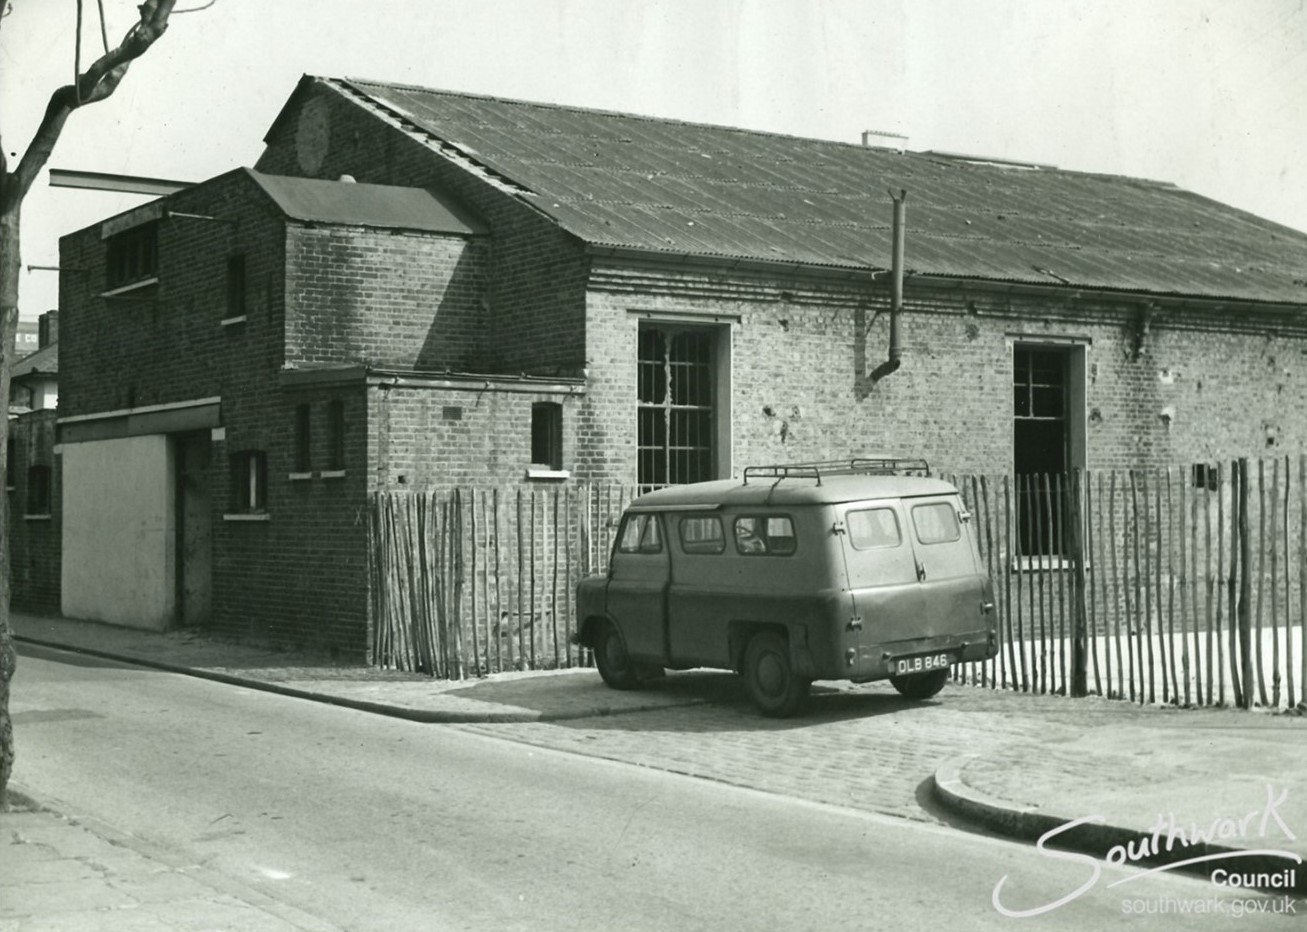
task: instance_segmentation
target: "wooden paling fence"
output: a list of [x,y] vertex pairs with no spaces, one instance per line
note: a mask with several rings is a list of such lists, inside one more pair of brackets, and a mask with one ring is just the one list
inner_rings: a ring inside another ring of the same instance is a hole
[[1307,457],[1279,458],[1145,470],[1089,471],[1067,475],[945,476],[959,486],[975,524],[981,555],[994,581],[1002,648],[995,659],[954,669],[956,678],[984,686],[1073,695],[1095,694],[1142,703],[1295,707],[1307,698]]
[[370,503],[370,568],[372,603],[371,655],[375,664],[456,679],[509,670],[564,668],[587,663],[584,651],[569,641],[575,629],[574,596],[576,584],[585,575],[605,571],[618,517],[635,493],[634,487],[575,485],[546,490],[516,488],[455,490],[447,493],[395,492],[373,493]]
[[[1307,700],[1307,468],[1306,456],[1145,470],[1081,471],[1066,475],[946,475],[963,493],[985,565],[993,581],[1001,637],[998,657],[954,669],[956,678],[980,686],[1072,695],[1096,694],[1142,703],[1291,707]],[[370,504],[371,648],[374,663],[451,679],[509,670],[571,667],[591,662],[570,639],[575,629],[574,592],[582,576],[605,571],[618,516],[636,492],[634,486],[570,485],[544,490],[522,488],[373,493]]]

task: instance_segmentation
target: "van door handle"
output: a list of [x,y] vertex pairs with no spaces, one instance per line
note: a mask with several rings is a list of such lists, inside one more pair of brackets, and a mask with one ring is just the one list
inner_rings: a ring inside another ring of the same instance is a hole
[[980,607],[982,614],[987,614],[993,611],[995,607],[994,603],[989,601],[985,601],[981,600]]
[[919,582],[925,580],[927,575],[925,565],[918,561],[916,564],[916,568],[917,578]]

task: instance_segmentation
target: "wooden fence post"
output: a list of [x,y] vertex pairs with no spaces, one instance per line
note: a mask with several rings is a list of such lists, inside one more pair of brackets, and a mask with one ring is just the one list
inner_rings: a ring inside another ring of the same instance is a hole
[[1253,674],[1251,644],[1252,583],[1250,525],[1248,510],[1249,501],[1248,458],[1241,458],[1238,462],[1237,515],[1238,550],[1240,569],[1237,612],[1239,670],[1242,689],[1240,708],[1251,709],[1253,705]]
[[1079,698],[1087,695],[1087,669],[1086,580],[1082,534],[1084,523],[1082,511],[1083,497],[1083,475],[1081,469],[1075,468],[1072,474],[1072,486],[1069,504],[1071,513],[1070,546],[1073,572],[1072,641],[1072,663],[1070,695]]

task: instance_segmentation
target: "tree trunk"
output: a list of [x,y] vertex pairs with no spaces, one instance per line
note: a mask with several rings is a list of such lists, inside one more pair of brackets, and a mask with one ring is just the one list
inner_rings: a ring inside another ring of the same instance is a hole
[[[18,311],[19,274],[21,267],[19,232],[20,204],[15,202],[0,214],[0,397],[6,406],[5,416],[0,419],[0,449],[7,449],[9,434],[8,405]],[[9,708],[10,685],[15,674],[17,658],[9,615],[10,599],[9,496],[0,492],[0,812],[7,806],[7,788],[15,757],[15,744]],[[7,475],[7,455],[0,463],[0,491],[9,486],[10,479]]]

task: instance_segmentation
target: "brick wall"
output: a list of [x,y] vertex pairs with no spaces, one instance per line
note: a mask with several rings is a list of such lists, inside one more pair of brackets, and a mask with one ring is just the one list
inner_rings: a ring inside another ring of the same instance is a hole
[[[494,234],[486,256],[486,317],[482,320],[487,339],[478,358],[468,360],[473,371],[575,375],[585,366],[584,295],[588,262],[582,245],[539,213],[528,196],[511,195],[439,155],[400,126],[386,122],[350,98],[318,82],[302,88],[268,136],[266,149],[256,165],[257,170],[284,175],[334,179],[346,173],[361,182],[434,188],[453,197],[487,222]],[[301,116],[307,112],[323,121],[308,120],[316,129],[300,131]]]
[[[59,608],[62,551],[60,533],[60,472],[58,458],[54,455],[55,410],[43,410],[22,415],[10,423],[10,439],[13,445],[12,472],[8,475],[9,537],[11,585],[11,603],[15,610],[37,612],[57,612]],[[48,509],[39,507],[29,497],[29,468],[42,465],[50,471],[50,500]]]
[[[527,468],[531,463],[531,420],[533,403],[550,402],[562,405],[563,441],[563,470],[574,470],[578,455],[577,417],[581,396],[557,392],[473,387],[458,390],[382,385],[373,385],[368,392],[370,442],[375,452],[368,488],[379,490],[445,490],[458,486],[499,486],[525,482]],[[540,480],[543,485],[552,485],[556,480]]]
[[[365,397],[361,385],[291,388],[273,393],[260,404],[224,406],[227,439],[214,447],[212,480],[217,516],[214,531],[214,629],[278,645],[314,648],[358,659],[364,656],[368,618],[366,528],[363,513],[367,469]],[[263,450],[267,457],[267,521],[233,520],[226,515],[236,513],[230,457],[244,449]],[[328,408],[331,401],[342,402],[345,428],[344,475],[328,475]],[[296,406],[309,405],[311,462],[308,477],[296,477],[295,432]]]
[[483,322],[488,240],[348,227],[296,226],[289,229],[286,278],[290,297],[286,321],[286,362],[292,366],[356,362],[391,368],[468,371],[485,360],[487,335]]
[[1092,468],[1166,465],[1303,450],[1307,443],[1303,357],[1307,352],[1307,328],[1249,307],[1219,311],[1181,304],[1150,312],[1146,335],[1139,339],[1143,301],[999,294],[988,288],[947,288],[910,281],[902,324],[903,366],[877,383],[867,376],[886,355],[888,341],[887,288],[766,275],[725,277],[696,272],[606,268],[597,271],[588,301],[590,378],[579,416],[580,472],[630,482],[635,475],[634,365],[637,328],[642,317],[696,319],[730,333],[733,455],[736,471],[751,463],[798,461],[880,452],[925,456],[940,471],[1007,473],[1012,468],[1012,345],[1056,338],[1086,346],[1086,464]]

